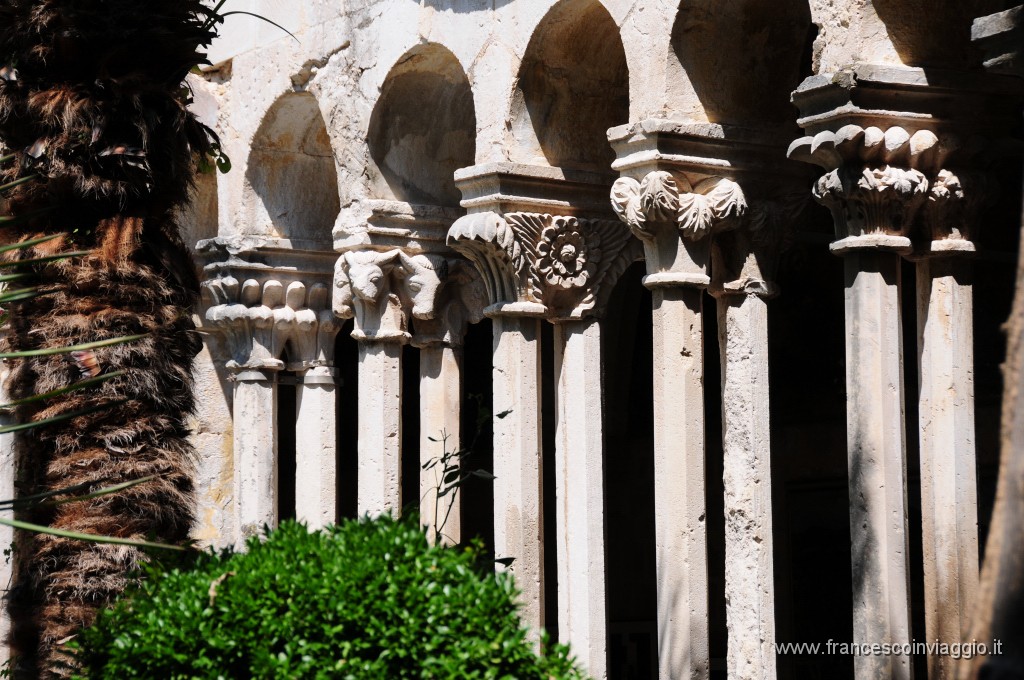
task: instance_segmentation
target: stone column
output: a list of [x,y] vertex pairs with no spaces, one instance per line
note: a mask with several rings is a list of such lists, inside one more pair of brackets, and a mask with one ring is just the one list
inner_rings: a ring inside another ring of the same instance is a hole
[[775,286],[769,282],[785,228],[779,209],[762,202],[752,204],[749,218],[741,229],[718,235],[714,247],[712,295],[717,298],[721,369],[725,531],[725,579],[728,637],[728,677],[737,680],[774,680],[776,675],[771,448],[768,327],[768,299],[776,294]]
[[600,322],[591,319],[584,321],[562,322],[555,325],[555,372],[557,380],[556,415],[556,498],[557,508],[559,637],[568,641],[593,678],[607,678],[607,624],[605,570],[604,477],[602,412],[603,398]]
[[278,494],[277,383],[276,368],[260,368],[245,367],[239,369],[233,378],[235,382],[232,413],[234,425],[233,439],[236,516],[240,543],[251,536],[261,534],[264,526],[275,527],[278,520]]
[[401,419],[402,391],[402,347],[409,342],[410,337],[394,271],[401,256],[400,250],[385,251],[355,251],[344,253],[336,265],[334,300],[334,309],[354,308],[355,325],[352,335],[359,343],[358,394],[358,458],[357,505],[359,514],[377,515],[389,512],[397,515],[402,507],[401,481],[402,424]]
[[337,521],[337,432],[336,369],[325,366],[315,366],[302,371],[296,391],[296,472],[295,516],[311,529],[318,529]]
[[602,679],[607,675],[607,634],[605,600],[600,330],[597,321],[619,276],[639,255],[639,246],[618,221],[522,212],[495,213],[471,214],[452,225],[447,242],[476,266],[492,304],[484,311],[495,320],[494,404],[495,412],[495,500],[496,550],[500,540],[530,560],[521,564],[518,555],[497,555],[517,558],[512,567],[521,586],[536,590],[527,594],[527,622],[543,625],[543,520],[541,504],[540,356],[538,320],[527,317],[543,317],[556,322],[556,373],[558,377],[556,470],[559,609],[559,639],[572,645],[590,675]]
[[420,346],[420,447],[421,467],[420,490],[420,511],[421,523],[427,526],[430,539],[435,540],[435,528],[441,528],[441,542],[456,546],[461,540],[461,493],[454,492],[438,498],[445,485],[446,474],[458,473],[457,460],[452,460],[450,466],[455,470],[447,470],[445,465],[435,462],[449,453],[457,453],[462,449],[461,429],[462,347],[436,342]]
[[461,541],[461,493],[457,486],[464,480],[460,463],[464,445],[461,434],[461,414],[463,341],[469,324],[482,320],[486,294],[476,270],[464,260],[433,253],[401,255],[402,283],[401,291],[413,319],[414,329],[412,344],[420,349],[420,517],[432,541],[436,530],[440,530],[442,542],[453,546]]
[[[970,257],[975,252],[970,236],[972,221],[965,212],[966,203],[976,204],[981,187],[978,182],[964,182],[950,171],[942,170],[932,184],[926,214],[929,231],[926,251],[920,254],[917,265],[919,391],[919,421],[926,619],[927,641],[957,641],[968,637],[970,616],[978,595],[979,575],[973,372],[973,301]],[[957,661],[946,656],[932,655],[928,660],[930,679],[953,680]]]
[[747,204],[737,184],[721,177],[706,178],[692,185],[684,175],[657,171],[647,174],[642,182],[626,177],[617,180],[612,191],[612,206],[644,244],[648,274],[643,283],[653,291],[655,476],[658,595],[659,672],[662,679],[707,680],[710,675],[705,480],[705,449],[703,339],[703,291],[708,285],[709,232],[744,213]]
[[493,411],[494,537],[496,558],[515,558],[509,567],[521,592],[521,619],[531,630],[534,639],[539,639],[539,632],[545,625],[545,597],[541,407],[541,343],[540,320],[531,316],[493,315]]
[[401,463],[402,429],[401,416],[402,380],[402,342],[361,341],[359,345],[358,392],[358,480],[357,505],[359,514],[377,515],[389,512],[397,514],[403,506]]
[[[915,214],[927,196],[928,180],[913,166],[938,142],[933,134],[924,130],[912,136],[899,126],[884,130],[847,125],[835,133],[826,132],[795,142],[790,155],[806,155],[829,170],[815,185],[814,196],[833,212],[838,240],[831,245],[832,252],[844,258],[846,275],[846,329],[847,429],[854,592],[854,642],[860,644],[901,644],[910,643],[909,588],[901,296],[900,289],[901,255],[910,252],[911,242],[907,235]],[[907,679],[913,677],[910,655],[856,656],[855,666],[857,677]]]

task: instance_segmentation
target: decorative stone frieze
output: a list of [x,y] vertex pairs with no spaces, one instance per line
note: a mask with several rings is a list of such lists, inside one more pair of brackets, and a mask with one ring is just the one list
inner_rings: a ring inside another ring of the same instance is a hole
[[515,212],[502,215],[488,212],[468,215],[455,223],[449,232],[448,243],[477,266],[491,304],[485,312],[563,319],[577,319],[600,314],[614,284],[625,269],[639,257],[639,247],[621,224],[612,220],[593,219],[537,213]]

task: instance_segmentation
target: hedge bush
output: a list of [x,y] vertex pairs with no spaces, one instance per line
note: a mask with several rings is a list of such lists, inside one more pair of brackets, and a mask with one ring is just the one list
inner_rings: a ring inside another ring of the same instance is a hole
[[341,678],[387,680],[408,678],[465,679],[583,679],[564,646],[550,645],[546,654],[536,655],[518,618],[512,577],[479,568],[479,549],[430,547],[414,519],[384,519],[351,521],[315,533],[289,521],[263,539],[251,538],[245,552],[204,553],[187,567],[151,566],[135,591],[105,613],[73,643],[85,678]]

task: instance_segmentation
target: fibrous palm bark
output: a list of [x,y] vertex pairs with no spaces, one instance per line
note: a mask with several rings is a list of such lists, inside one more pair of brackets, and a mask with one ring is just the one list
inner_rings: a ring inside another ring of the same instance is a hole
[[[3,330],[8,352],[58,347],[139,334],[145,338],[84,353],[33,357],[14,360],[7,389],[15,400],[71,385],[88,375],[124,372],[100,384],[17,409],[21,421],[85,412],[80,416],[26,432],[19,440],[20,494],[39,492],[85,482],[97,488],[154,474],[159,478],[112,495],[37,511],[28,519],[62,529],[175,543],[186,540],[192,519],[192,456],[185,419],[193,407],[191,365],[200,345],[187,312],[197,290],[193,264],[177,232],[175,213],[187,199],[198,160],[217,152],[211,133],[188,112],[189,93],[183,79],[202,59],[220,18],[198,0],[0,0],[0,143],[16,157],[1,169],[3,180],[36,177],[7,193],[7,214],[22,219],[0,226],[0,244],[63,233],[44,244],[3,255],[24,259],[71,251],[89,251],[89,255],[22,267],[37,295],[10,305]],[[19,546],[19,577],[12,604],[19,676],[62,677],[68,673],[62,644],[125,587],[129,572],[144,557],[135,547],[97,544],[38,534]]]

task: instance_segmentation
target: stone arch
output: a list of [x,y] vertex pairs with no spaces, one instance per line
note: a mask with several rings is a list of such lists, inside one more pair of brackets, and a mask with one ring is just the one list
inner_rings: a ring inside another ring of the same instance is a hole
[[773,127],[794,124],[797,113],[790,103],[790,94],[810,72],[812,46],[816,35],[807,0],[739,0],[732,2],[717,0],[682,0],[671,34],[671,53],[668,60],[669,103],[675,112],[695,120],[736,125]]
[[337,173],[327,130],[316,99],[310,93],[289,93],[278,99],[265,116],[253,140],[246,174],[248,199],[256,208],[250,224],[243,227],[246,233],[289,239],[297,243],[330,244],[333,226],[340,211]]
[[461,197],[453,178],[455,170],[473,164],[475,157],[476,115],[471,86],[457,58],[446,48],[434,42],[414,47],[404,54],[391,69],[381,88],[381,93],[371,116],[367,138],[370,155],[370,190],[373,197],[416,203],[458,207]]
[[531,38],[520,66],[510,112],[512,146],[510,155],[512,161],[608,172],[615,156],[607,140],[607,129],[629,122],[628,66],[618,27],[606,8],[597,0],[562,0],[544,16]]

